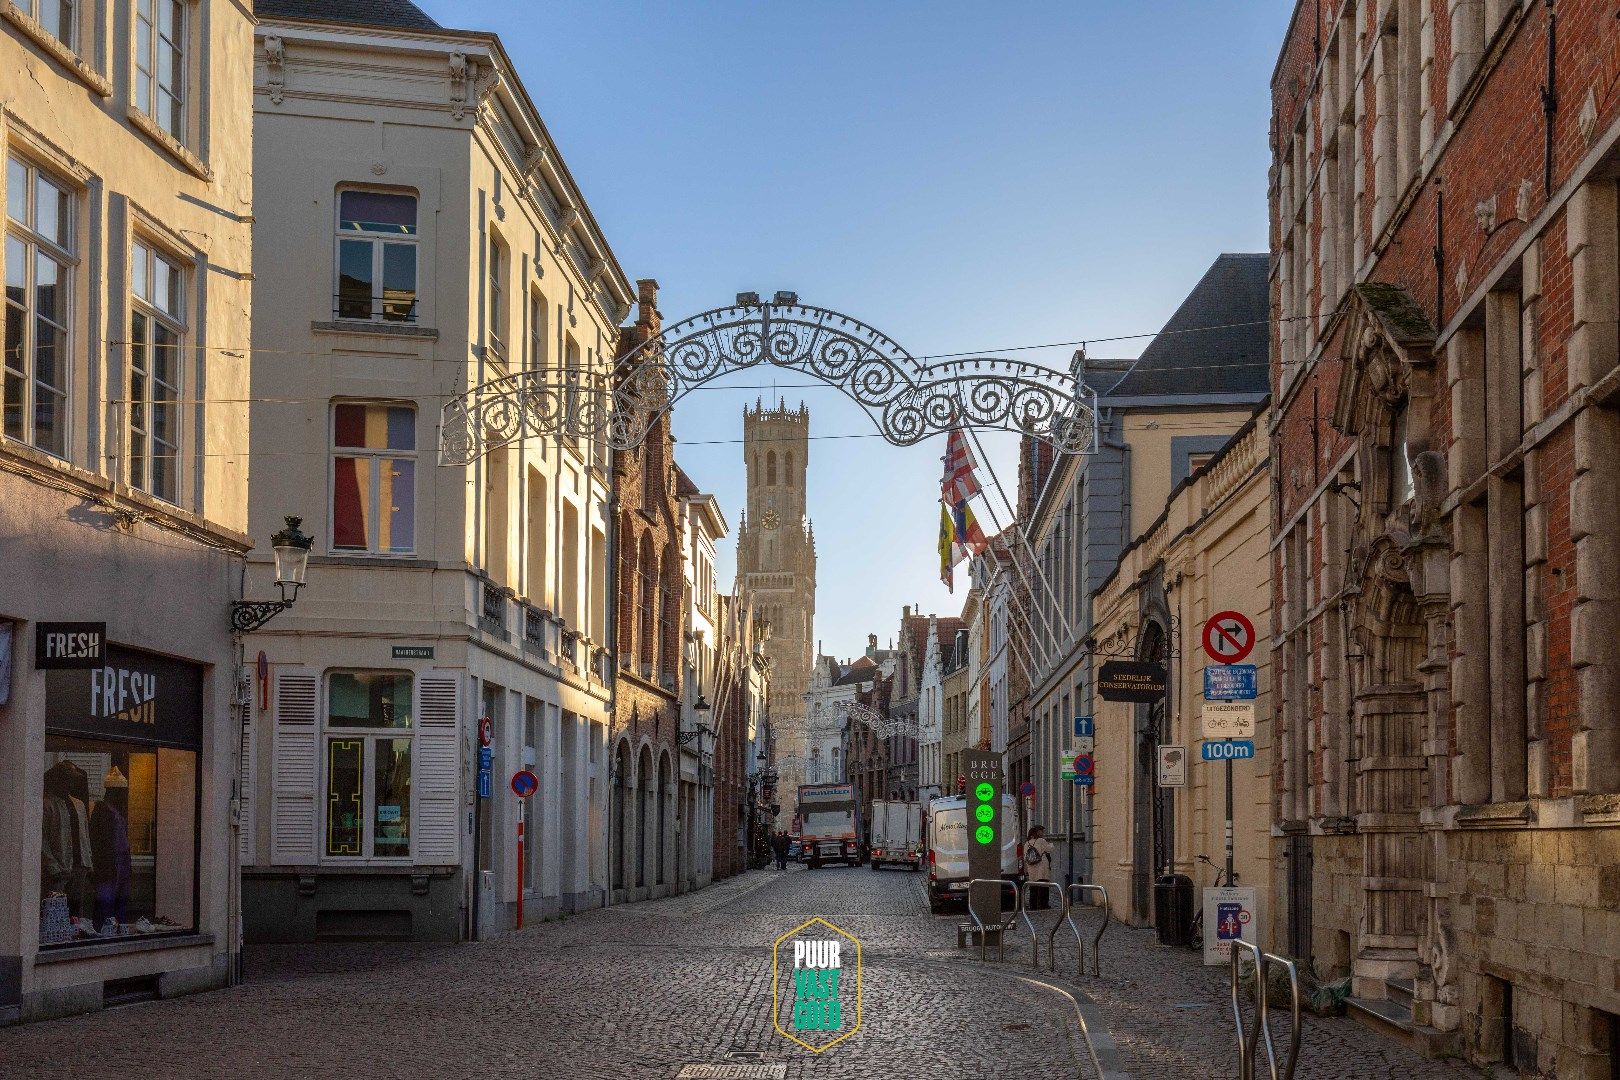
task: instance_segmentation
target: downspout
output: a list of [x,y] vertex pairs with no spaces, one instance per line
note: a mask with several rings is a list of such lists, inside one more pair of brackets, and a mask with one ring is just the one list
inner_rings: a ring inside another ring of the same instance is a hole
[[1554,166],[1555,119],[1558,108],[1558,98],[1556,84],[1557,13],[1555,9],[1555,0],[1544,0],[1548,16],[1548,24],[1546,38],[1546,80],[1540,91],[1545,121],[1544,146],[1544,196],[1551,197]]
[[618,667],[617,635],[618,621],[619,512],[620,508],[617,485],[612,482],[612,462],[610,457],[610,488],[607,551],[606,603],[612,604],[605,623],[607,661],[605,665],[608,694],[608,743],[605,756],[608,769],[607,807],[604,815],[606,832],[606,881],[604,887],[604,907],[611,905],[614,886],[614,804],[616,786],[623,778],[615,777],[616,755],[616,714]]

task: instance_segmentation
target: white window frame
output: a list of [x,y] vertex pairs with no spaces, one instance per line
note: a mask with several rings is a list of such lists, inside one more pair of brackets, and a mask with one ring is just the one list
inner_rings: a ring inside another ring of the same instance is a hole
[[488,320],[486,336],[489,347],[495,358],[506,364],[509,352],[509,313],[507,309],[511,292],[507,264],[510,258],[510,249],[497,232],[491,228],[487,240],[487,256]]
[[[186,142],[189,108],[187,76],[190,62],[191,3],[187,0],[136,0],[133,6],[134,30],[132,38],[135,108],[147,116],[164,132],[181,143]],[[161,82],[160,56],[165,43],[178,53],[170,85]],[[159,11],[161,5],[169,5],[179,21],[169,37],[165,37],[160,28]],[[178,111],[161,109],[157,99],[164,94],[170,96]],[[143,27],[147,46],[142,48]],[[141,104],[143,90],[147,102]]]
[[[333,209],[334,217],[332,308],[333,317],[353,320],[418,325],[424,293],[420,238],[422,201],[419,193],[413,190],[402,190],[347,184],[336,189]],[[415,231],[410,234],[392,233],[363,229],[345,230],[342,225],[342,195],[349,193],[380,194],[409,198],[414,204]],[[342,246],[345,241],[370,243],[371,249],[372,294],[369,298],[369,314],[364,318],[340,314],[342,265],[341,258]],[[406,319],[388,319],[385,313],[387,299],[384,290],[385,249],[390,245],[409,246],[413,251],[416,285],[409,315]]]
[[[413,865],[417,846],[417,805],[419,785],[419,756],[416,745],[420,714],[420,679],[414,670],[389,668],[335,668],[327,671],[321,681],[321,704],[322,726],[317,745],[319,757],[317,855],[322,863],[400,865]],[[412,725],[408,727],[352,727],[333,724],[331,718],[331,677],[344,674],[407,675],[411,684]],[[375,856],[375,793],[376,743],[385,739],[406,739],[411,745],[410,810],[409,854],[404,855]],[[361,855],[333,855],[326,853],[330,820],[330,742],[340,739],[360,740],[363,745],[361,763],[362,806]]]
[[[137,235],[130,247],[131,286],[130,290],[129,363],[125,416],[127,480],[131,487],[178,506],[183,485],[181,475],[184,458],[183,400],[187,331],[185,298],[189,280],[189,266],[149,241]],[[149,332],[146,342],[145,394],[137,398],[133,383],[136,372],[136,344],[134,320],[137,315],[146,319],[149,327],[160,325],[174,335],[174,385],[158,384],[153,373],[153,335]],[[157,492],[152,481],[152,466],[159,444],[169,448],[173,459],[172,492]],[[171,289],[171,311],[160,308],[151,295],[142,296],[136,283],[144,279],[149,294],[160,270],[172,271],[176,277]],[[152,409],[155,403],[162,403],[173,412],[172,442],[160,444],[153,432]],[[138,260],[141,265],[141,275],[134,272]],[[138,442],[142,451],[138,460],[135,451]],[[138,425],[137,415],[144,416],[144,425]],[[157,394],[160,386],[165,396]]]
[[[420,461],[416,427],[420,411],[414,402],[391,400],[345,400],[331,401],[329,413],[328,453],[327,552],[333,556],[349,558],[414,558],[417,553],[417,528],[420,522],[419,487]],[[412,447],[408,450],[360,447],[339,447],[336,441],[336,413],[339,406],[406,408],[412,412]],[[409,549],[379,549],[377,535],[373,535],[373,529],[381,531],[380,480],[381,460],[406,459],[412,460],[412,543]],[[335,539],[336,460],[340,457],[361,459],[367,462],[368,485],[364,495],[373,528],[368,530],[365,549],[336,546]]]
[[[75,287],[79,262],[76,251],[37,231],[38,217],[37,195],[41,180],[66,195],[67,233],[71,241],[77,239],[78,189],[49,170],[39,167],[30,159],[13,152],[5,154],[6,200],[3,235],[6,250],[13,238],[22,244],[25,254],[22,272],[24,301],[19,310],[7,294],[0,296],[0,335],[4,335],[3,322],[11,310],[23,311],[22,368],[11,368],[5,356],[0,354],[0,380],[12,373],[21,377],[23,390],[21,435],[7,435],[0,410],[0,434],[65,460],[70,456],[72,441],[73,366],[76,352],[73,340]],[[38,315],[36,308],[36,278],[38,263],[42,256],[58,264],[65,316],[62,323],[51,322],[59,337],[59,361],[60,385],[48,388],[62,398],[59,424],[61,451],[40,445],[35,428],[36,404],[40,387],[35,352]],[[22,168],[24,176],[24,221],[10,216],[12,163]],[[4,259],[7,280],[15,272],[8,259]],[[0,400],[4,398],[4,386],[0,381]]]
[[[81,7],[88,0],[15,0],[23,13],[42,30],[71,52],[79,53],[79,43]],[[53,29],[42,17],[42,9],[49,4],[58,11],[57,27]]]

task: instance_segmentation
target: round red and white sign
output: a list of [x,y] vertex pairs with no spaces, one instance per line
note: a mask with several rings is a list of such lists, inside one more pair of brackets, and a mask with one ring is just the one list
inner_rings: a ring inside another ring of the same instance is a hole
[[1202,637],[1204,650],[1216,662],[1226,664],[1239,663],[1247,657],[1255,646],[1256,634],[1252,620],[1238,611],[1223,611],[1211,617],[1205,624]]
[[493,737],[493,723],[492,718],[486,716],[481,718],[479,722],[479,733],[480,745],[484,747],[488,747],[492,745]]

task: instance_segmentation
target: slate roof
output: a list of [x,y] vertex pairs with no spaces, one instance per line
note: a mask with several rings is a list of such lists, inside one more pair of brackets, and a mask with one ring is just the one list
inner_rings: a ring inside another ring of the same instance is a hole
[[1234,395],[1246,399],[1269,391],[1269,257],[1266,253],[1221,254],[1125,376],[1105,396],[1116,398],[1154,397],[1176,395]]
[[267,18],[288,18],[324,22],[347,23],[391,28],[433,30],[443,28],[410,0],[255,0],[256,15]]

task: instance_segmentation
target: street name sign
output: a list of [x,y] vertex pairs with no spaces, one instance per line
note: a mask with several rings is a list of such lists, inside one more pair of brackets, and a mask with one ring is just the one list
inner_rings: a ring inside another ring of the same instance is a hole
[[1254,701],[1206,701],[1202,708],[1202,736],[1206,739],[1253,739],[1256,731],[1256,711]]
[[1204,667],[1204,697],[1209,700],[1251,700],[1257,698],[1257,666],[1252,664],[1209,664]]
[[1226,740],[1222,741],[1205,741],[1201,746],[1201,758],[1206,761],[1228,761],[1252,759],[1255,755],[1255,746],[1252,740]]

